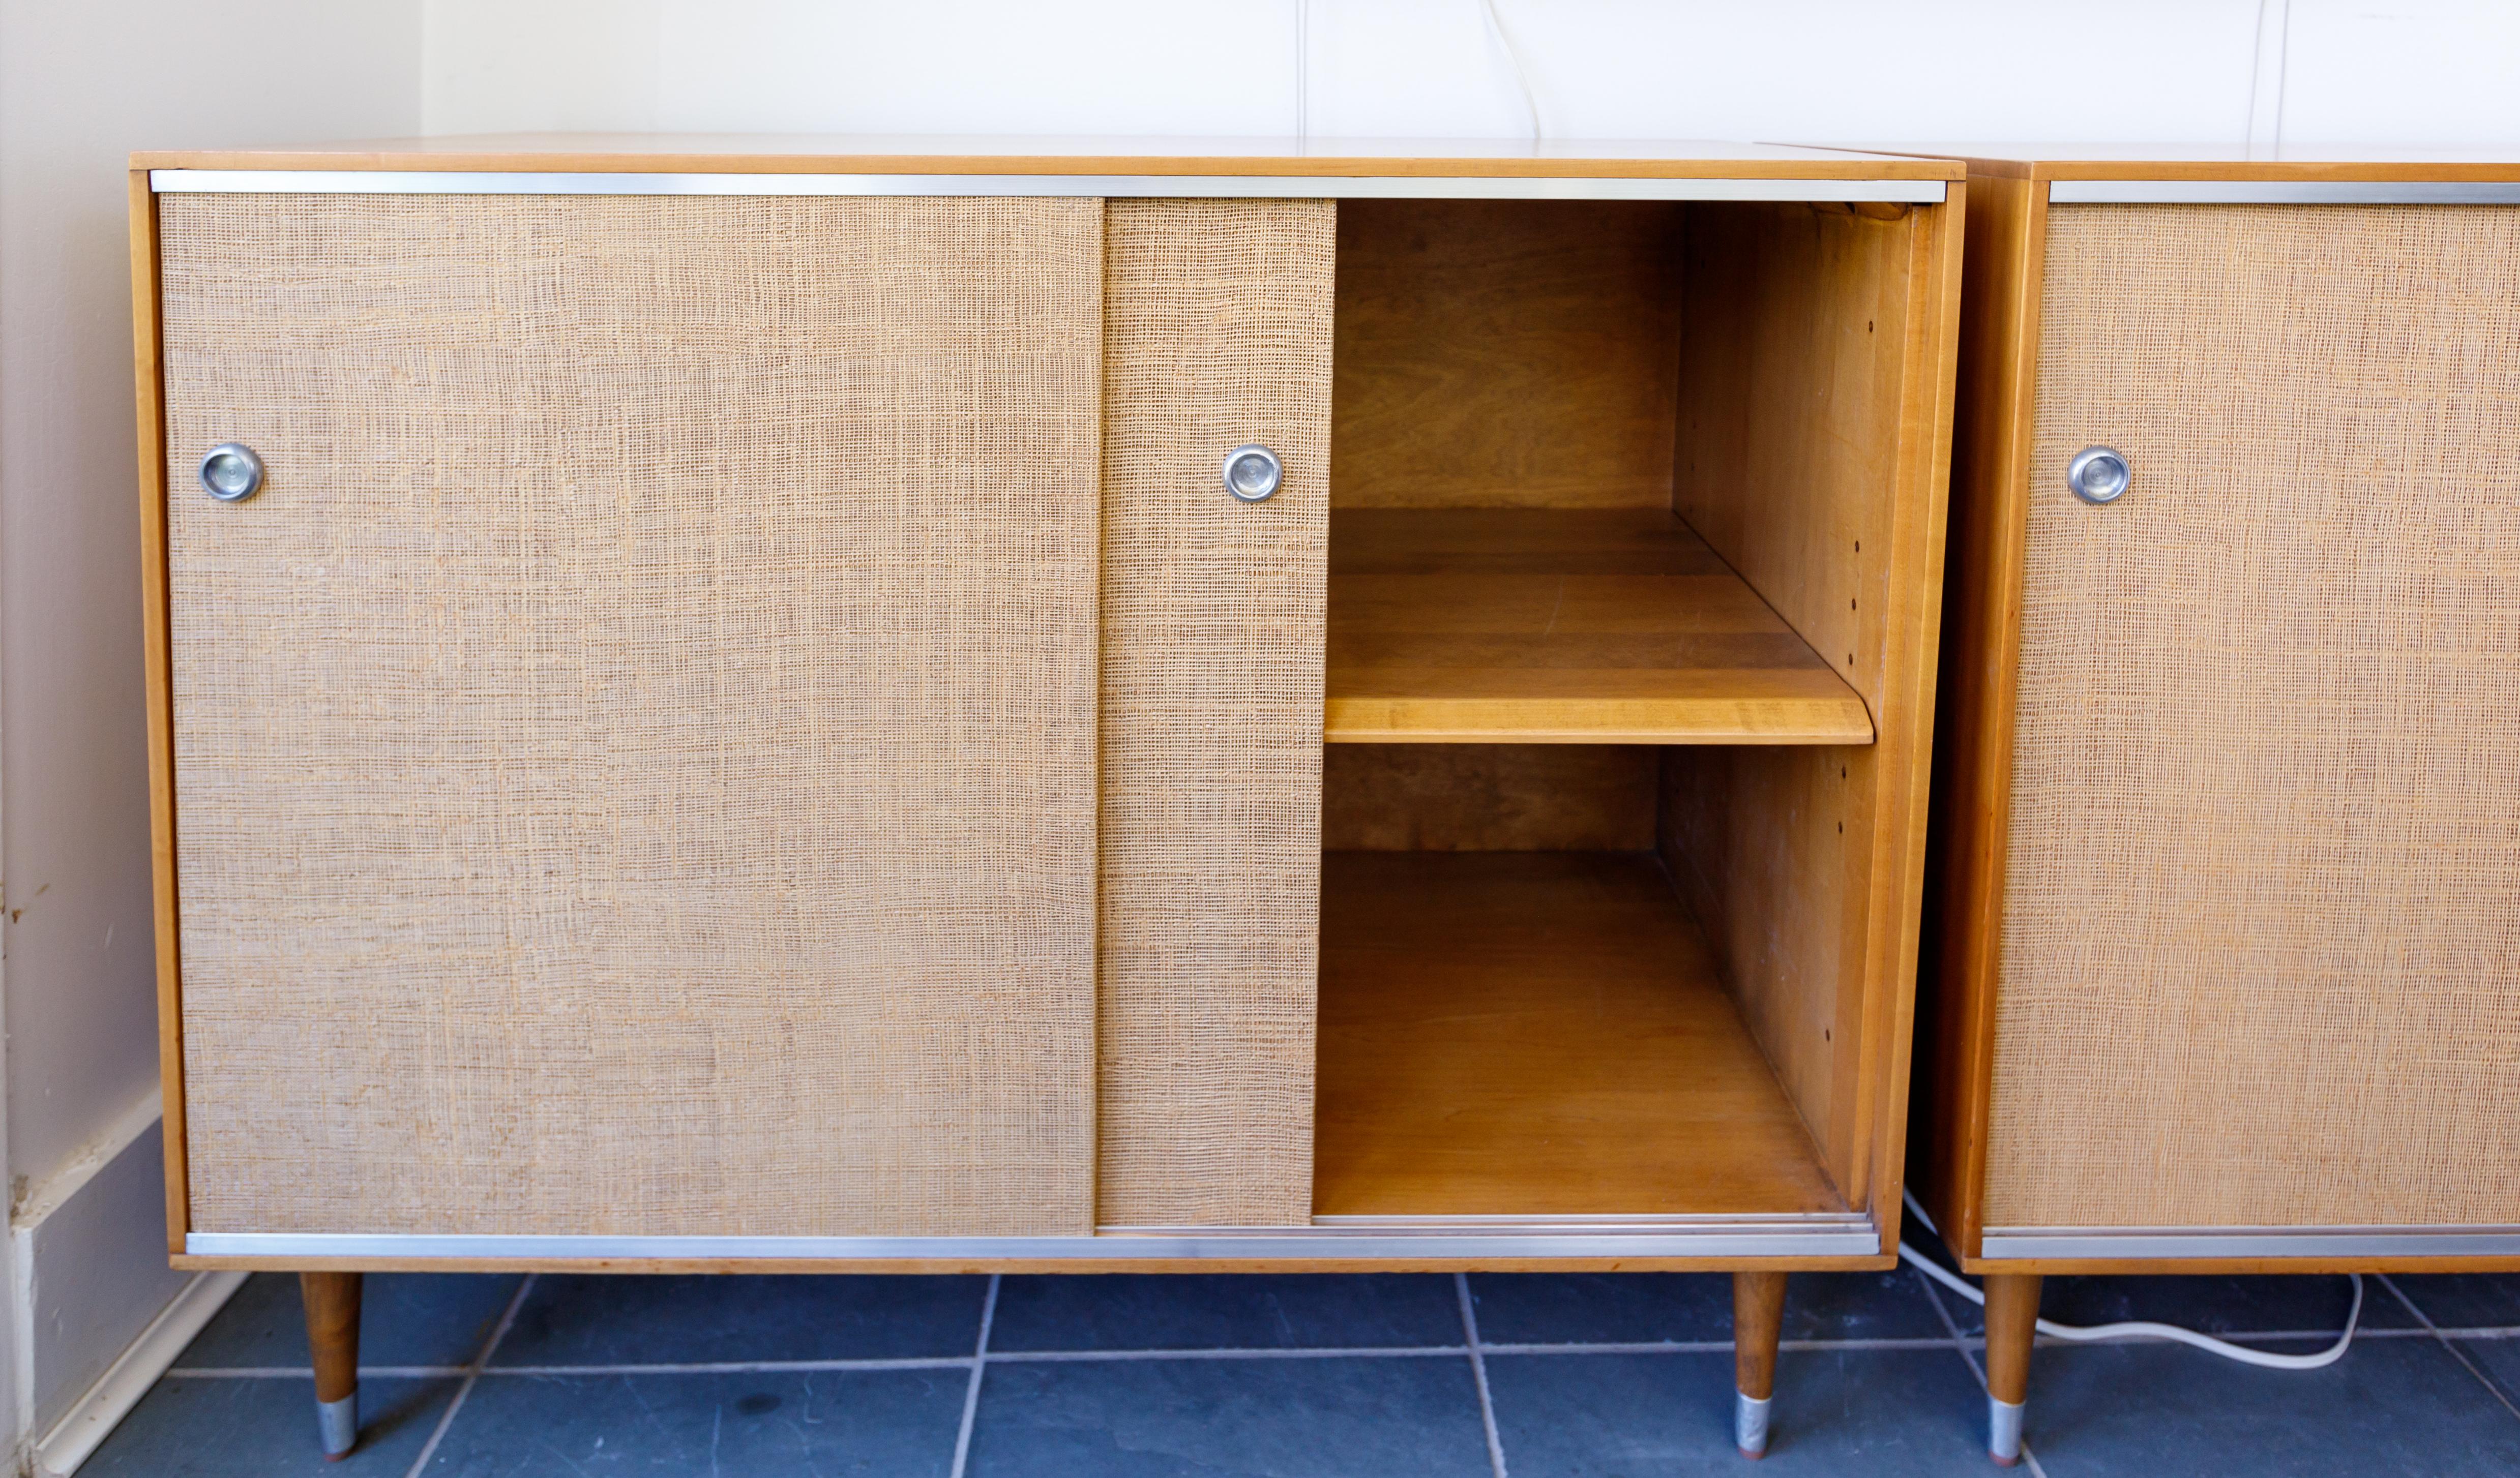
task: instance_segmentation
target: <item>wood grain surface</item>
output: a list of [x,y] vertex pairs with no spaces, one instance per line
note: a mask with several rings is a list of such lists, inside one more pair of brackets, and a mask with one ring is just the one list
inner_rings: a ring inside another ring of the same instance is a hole
[[1873,738],[1864,700],[1680,520],[1663,511],[1333,510],[1325,737],[1331,741],[1864,744]]
[[1682,232],[1688,206],[1664,202],[1485,201],[1348,201],[1340,209],[1332,430],[1335,507],[1670,507],[1680,336]]
[[1844,1212],[1810,1139],[1716,976],[1713,959],[1652,854],[1341,854],[1325,858],[1315,1215],[1513,1215]]

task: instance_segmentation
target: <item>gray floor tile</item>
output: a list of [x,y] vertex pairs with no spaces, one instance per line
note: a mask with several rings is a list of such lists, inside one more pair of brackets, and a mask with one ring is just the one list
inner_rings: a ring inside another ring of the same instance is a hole
[[[520,1279],[515,1275],[448,1275],[369,1274],[362,1287],[361,1359],[363,1366],[462,1366],[475,1359]],[[296,1275],[255,1274],[176,1362],[182,1367],[308,1366],[310,1360]]]
[[1208,1478],[1212,1475],[1266,1475],[1271,1478],[1481,1478],[1490,1471],[1471,1369],[1466,1357],[1323,1358],[1051,1363],[991,1362],[984,1383],[968,1471],[975,1478]]
[[660,1364],[957,1357],[973,1353],[986,1287],[985,1276],[546,1276],[538,1279],[493,1360],[497,1366]]
[[[1745,1469],[1732,1437],[1733,1370],[1729,1354],[1681,1355],[1493,1356],[1487,1362],[1507,1463],[1514,1478],[1672,1478],[1699,1474],[1740,1478]],[[1957,1351],[1789,1351],[1779,1357],[1769,1456],[1756,1467],[1757,1478],[1789,1478],[1793,1474],[1862,1475],[1871,1478],[1975,1475],[1988,1466],[1976,1422],[1985,1398]]]
[[2392,1275],[2392,1280],[2441,1328],[2520,1328],[2520,1274],[2473,1274],[2469,1275]]
[[[2253,1368],[2177,1345],[2041,1346],[2034,1359],[2026,1436],[2050,1478],[2155,1478],[2174,1473],[2214,1473],[2219,1478],[2364,1478],[2380,1474],[2423,1474],[2430,1478],[2501,1477],[2520,1470],[2520,1422],[2435,1340],[2404,1338],[2360,1343],[2337,1365],[2311,1372]],[[2304,1340],[2288,1346],[2296,1352],[2317,1347]]]
[[2456,1341],[2458,1348],[2498,1389],[2505,1400],[2520,1408],[2520,1337],[2490,1339],[2469,1339]]
[[[1508,1344],[1721,1342],[1732,1338],[1732,1280],[1728,1274],[1545,1275],[1472,1275],[1469,1279],[1483,1342]],[[1881,1274],[1795,1274],[1788,1280],[1784,1320],[1785,1339],[1943,1338],[1949,1334],[1912,1275],[1895,1271]]]
[[367,1377],[361,1385],[362,1425],[360,1445],[341,1462],[325,1461],[316,1432],[312,1378],[168,1379],[159,1381],[79,1470],[81,1478],[400,1478],[415,1460],[459,1383],[454,1377],[419,1380]]
[[1113,1275],[1089,1276],[1009,1276],[1003,1280],[991,1340],[993,1351],[1345,1348],[1462,1345],[1464,1338],[1455,1282],[1449,1276]]
[[884,1478],[942,1478],[949,1473],[968,1378],[965,1370],[560,1377],[487,1375],[476,1385],[426,1471],[434,1478],[837,1478],[841,1475],[880,1475]]

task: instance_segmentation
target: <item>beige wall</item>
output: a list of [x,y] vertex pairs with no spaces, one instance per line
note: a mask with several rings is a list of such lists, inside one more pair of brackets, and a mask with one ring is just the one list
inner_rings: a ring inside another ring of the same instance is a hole
[[[82,1165],[131,1149],[155,1157],[154,1133],[110,1144],[157,1081],[147,796],[143,767],[135,478],[124,171],[130,149],[413,131],[419,123],[419,0],[0,0],[0,889],[5,889],[5,1137],[13,1217],[59,1201],[46,1187]],[[66,1310],[69,1338],[37,1348],[22,1329],[8,1352],[22,1364],[14,1410],[42,1423],[137,1332],[132,1308],[116,1307],[84,1321]],[[19,1268],[14,1291],[83,1280],[127,1292],[170,1279],[161,1259],[143,1257],[134,1268]],[[59,1243],[68,1257],[130,1258],[149,1239]],[[83,1187],[145,1186],[146,1176],[80,1176]],[[116,1221],[162,1214],[140,1200]]]

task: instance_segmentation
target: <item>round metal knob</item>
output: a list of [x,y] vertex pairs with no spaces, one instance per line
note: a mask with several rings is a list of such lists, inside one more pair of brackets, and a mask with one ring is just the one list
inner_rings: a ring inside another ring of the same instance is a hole
[[2066,478],[2069,488],[2082,500],[2094,505],[2104,505],[2115,501],[2126,493],[2131,485],[2131,470],[2124,455],[2107,446],[2092,446],[2076,455],[2069,464]]
[[1251,443],[1237,447],[1226,458],[1223,465],[1223,477],[1226,489],[1234,498],[1246,503],[1266,501],[1280,488],[1283,470],[1278,458],[1267,446]]
[[214,500],[232,503],[250,498],[261,487],[264,471],[263,460],[248,446],[231,442],[214,447],[202,457],[198,470],[199,480],[205,493]]

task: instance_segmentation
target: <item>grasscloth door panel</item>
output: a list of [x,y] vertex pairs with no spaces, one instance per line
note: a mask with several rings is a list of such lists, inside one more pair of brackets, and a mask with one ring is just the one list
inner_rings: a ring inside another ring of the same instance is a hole
[[[1102,679],[1100,1217],[1106,1226],[1303,1225],[1310,1219],[1334,211],[1328,201],[1113,201],[1108,215]],[[1226,453],[1255,440],[1280,454],[1284,482],[1266,503],[1238,505],[1220,482]]]
[[[1093,1223],[1098,472],[1102,338],[1102,204],[1096,201],[171,195],[161,199],[182,1017],[195,1231],[757,1234],[1080,1232]],[[202,497],[193,460],[230,438],[256,447],[271,469],[258,497],[227,507]]]
[[[1986,1224],[2007,1227],[2520,1224],[2520,208],[2070,205],[2050,210],[2029,514]],[[2067,459],[2092,442],[2127,453],[2134,486],[2109,507],[2084,506],[2063,485]]]

